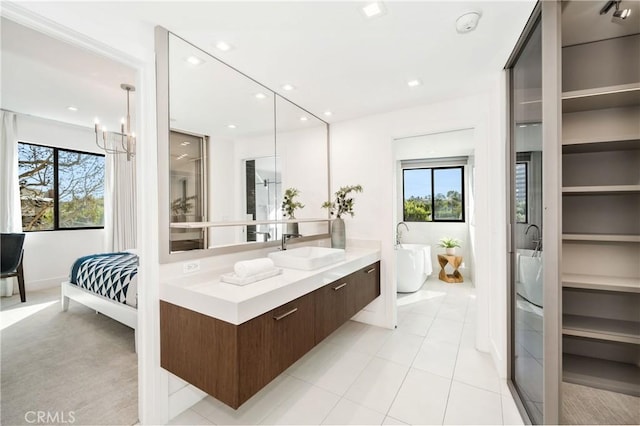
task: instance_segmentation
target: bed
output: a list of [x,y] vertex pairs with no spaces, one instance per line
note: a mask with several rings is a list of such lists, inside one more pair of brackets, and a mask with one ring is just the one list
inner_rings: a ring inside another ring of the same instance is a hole
[[61,299],[62,311],[67,311],[70,299],[75,301],[120,322],[134,330],[137,352],[137,280],[138,258],[136,254],[131,252],[119,252],[96,254],[82,257],[76,260],[72,266],[69,281],[61,283]]

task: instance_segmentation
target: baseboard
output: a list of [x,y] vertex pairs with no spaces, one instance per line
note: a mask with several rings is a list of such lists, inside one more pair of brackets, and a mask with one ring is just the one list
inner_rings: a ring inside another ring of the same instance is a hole
[[207,396],[207,394],[199,389],[198,389],[192,385],[188,385],[169,395],[168,402],[169,419],[172,419],[181,413],[194,405]]
[[[57,278],[54,278],[42,280],[25,282],[25,287],[27,298],[30,291],[39,291],[59,287],[61,282],[68,281],[68,277],[61,277]],[[13,277],[4,279],[2,279],[3,282],[8,281],[12,281],[13,286],[13,290],[9,296],[9,294],[5,294],[3,289],[1,296],[6,297],[10,297],[11,295],[15,295],[19,293],[17,278]]]
[[63,276],[47,279],[35,281],[26,281],[25,286],[27,294],[31,291],[36,291],[48,289],[53,288],[59,288],[61,283],[69,280],[69,276]]

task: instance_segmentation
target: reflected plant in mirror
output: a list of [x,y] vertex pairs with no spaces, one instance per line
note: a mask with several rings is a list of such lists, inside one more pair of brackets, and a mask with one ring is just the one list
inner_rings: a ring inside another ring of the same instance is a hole
[[296,197],[300,195],[300,191],[295,188],[287,188],[284,194],[281,208],[284,218],[290,220],[295,218],[295,209],[301,209],[305,207],[301,202],[295,200]]

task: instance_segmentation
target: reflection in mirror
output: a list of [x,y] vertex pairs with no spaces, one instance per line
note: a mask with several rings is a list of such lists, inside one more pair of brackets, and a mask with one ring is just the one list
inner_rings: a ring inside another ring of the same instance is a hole
[[[300,220],[327,217],[327,210],[322,208],[322,203],[328,199],[329,187],[327,137],[327,127],[326,123],[289,101],[276,94],[276,152],[281,164],[282,182],[282,189],[283,193],[287,188],[297,188],[301,194],[296,198],[305,206],[295,212],[295,217]],[[329,233],[328,222],[307,222],[301,221],[296,228],[289,228],[289,232],[299,233],[305,236]]]
[[[262,86],[178,37],[169,34],[169,83],[170,103],[169,110],[171,131],[202,135],[206,143],[208,179],[204,186],[207,190],[208,214],[201,222],[241,222],[249,220],[259,220],[254,204],[248,203],[246,185],[256,177],[247,178],[246,161],[258,158],[274,157],[274,95]],[[207,235],[207,245],[199,248],[232,245],[249,241],[271,241],[276,239],[276,235],[269,237],[269,230],[258,229],[254,226],[211,228],[198,231]],[[275,162],[261,162],[261,174],[272,176],[276,175]],[[170,146],[170,159],[181,155],[174,145]],[[271,200],[268,205],[276,205],[275,188],[271,188]],[[178,248],[172,245],[172,252]]]
[[[277,156],[266,157],[243,160],[245,172],[245,200],[247,220],[266,221],[274,221],[279,218],[278,211],[280,207],[281,181],[281,175]],[[279,238],[276,223],[263,223],[258,225],[248,225],[246,231],[246,242],[263,241],[268,241]]]
[[[171,222],[200,222],[206,220],[206,194],[207,180],[206,151],[207,137],[195,135],[175,131],[171,131],[169,140],[170,146],[170,188]],[[197,229],[172,228],[170,233],[171,251],[180,251],[206,248],[206,234],[202,228]]]
[[[287,188],[297,188],[300,192],[299,200],[306,206],[296,211],[297,232],[306,237],[327,236],[329,228],[327,211],[320,206],[329,196],[328,124],[195,46],[161,28],[156,28],[156,41],[158,48],[158,105],[159,151],[168,153],[169,165],[159,164],[159,178],[169,186],[165,191],[161,185],[160,204],[168,213],[160,222],[162,261],[201,257],[191,252],[203,249],[221,249],[211,253],[225,253],[238,250],[239,245],[257,245],[278,241],[284,232],[291,232],[292,226],[282,212],[282,195]],[[163,87],[168,87],[168,98],[163,93]]]

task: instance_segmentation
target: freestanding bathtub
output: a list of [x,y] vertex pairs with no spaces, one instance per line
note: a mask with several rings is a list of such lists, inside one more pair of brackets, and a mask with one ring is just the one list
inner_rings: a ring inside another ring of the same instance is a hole
[[538,307],[542,307],[543,300],[543,274],[542,251],[535,252],[534,250],[522,249],[517,250],[516,272],[517,282],[516,287],[518,294]]
[[404,293],[414,292],[420,289],[428,275],[432,273],[431,251],[430,246],[421,244],[401,244],[396,247],[397,288],[397,292]]

